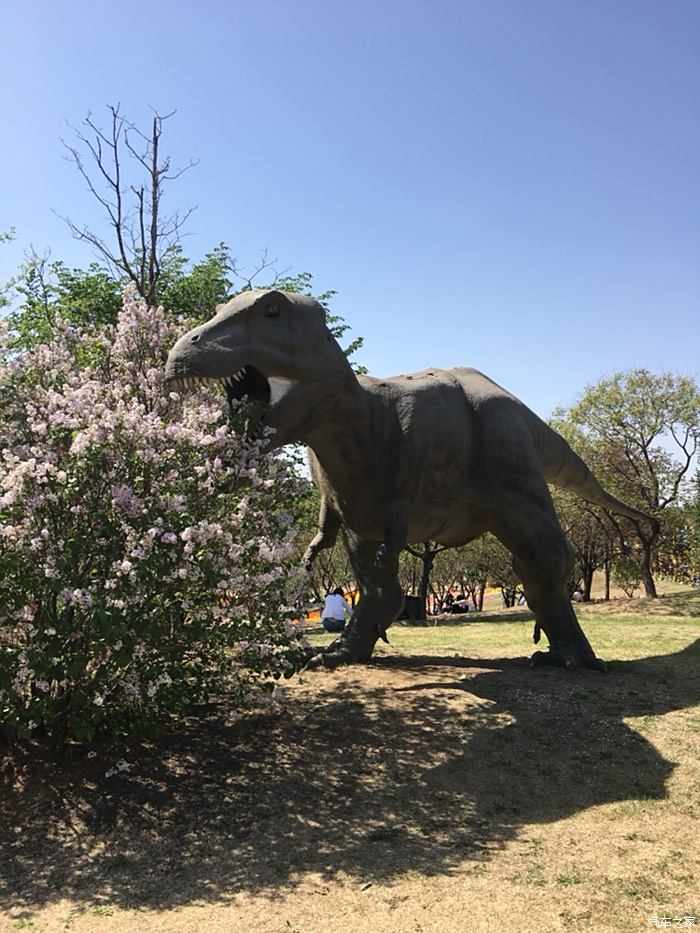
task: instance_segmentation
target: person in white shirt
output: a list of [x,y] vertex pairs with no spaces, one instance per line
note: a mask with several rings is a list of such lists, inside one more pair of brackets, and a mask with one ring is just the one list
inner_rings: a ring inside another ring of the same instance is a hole
[[324,629],[328,632],[334,633],[343,631],[346,623],[346,615],[352,615],[352,608],[345,599],[342,588],[337,588],[327,596],[324,605],[321,615],[321,621]]

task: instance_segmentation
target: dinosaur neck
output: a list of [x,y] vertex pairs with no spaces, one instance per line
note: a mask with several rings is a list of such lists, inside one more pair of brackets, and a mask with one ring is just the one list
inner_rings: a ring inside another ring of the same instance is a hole
[[317,436],[323,437],[326,427],[344,416],[344,412],[351,412],[358,408],[357,397],[361,396],[362,390],[354,373],[341,350],[335,343],[336,355],[330,356],[331,347],[325,356],[320,356],[301,373],[291,365],[288,370],[279,370],[273,375],[283,380],[291,380],[281,396],[273,401],[272,407],[266,416],[266,422],[275,432],[270,442],[271,448],[298,442],[314,447]]
[[315,423],[304,439],[304,443],[312,449],[323,469],[333,480],[337,489],[345,485],[346,480],[353,482],[362,474],[371,456],[372,412],[371,398],[350,368],[347,376],[324,416]]
[[339,437],[354,435],[366,418],[366,394],[353,371],[349,367],[346,375],[339,383],[337,389],[324,405],[325,414],[317,420],[303,441],[320,456],[326,454],[337,445]]

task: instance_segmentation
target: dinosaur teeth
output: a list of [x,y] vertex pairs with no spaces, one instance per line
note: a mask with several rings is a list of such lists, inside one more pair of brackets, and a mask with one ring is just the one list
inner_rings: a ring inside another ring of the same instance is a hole
[[169,381],[173,390],[181,392],[193,387],[205,386],[213,382],[218,382],[222,384],[233,385],[231,378],[232,377],[217,379],[203,375],[184,375],[173,378]]
[[[245,378],[245,372],[243,368],[237,372],[229,376],[219,378],[212,381],[216,381],[220,384],[234,389],[238,383],[242,382]],[[205,378],[203,381],[207,381]]]
[[240,372],[235,373],[230,376],[222,378],[221,381],[224,384],[232,388],[235,387],[235,384],[241,382],[244,378],[244,374],[243,370],[238,371]]

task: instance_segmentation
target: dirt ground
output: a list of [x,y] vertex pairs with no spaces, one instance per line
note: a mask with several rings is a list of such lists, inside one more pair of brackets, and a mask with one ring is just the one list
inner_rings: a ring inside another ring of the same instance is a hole
[[[430,648],[431,630],[422,630],[423,647],[397,648],[366,666],[299,676],[288,684],[285,709],[238,720],[214,706],[155,741],[93,758],[80,748],[60,761],[31,747],[3,759],[3,795],[0,804],[0,931],[127,931],[313,933],[362,931],[643,930],[654,917],[700,917],[700,619],[665,617],[664,650],[657,654],[640,648],[621,651],[608,676],[529,667],[512,644],[527,649],[515,620],[478,628],[467,622],[444,629],[454,643]],[[112,777],[104,774],[119,756],[130,766]],[[624,641],[624,621],[617,620],[615,638]],[[649,642],[661,620],[650,620]]]

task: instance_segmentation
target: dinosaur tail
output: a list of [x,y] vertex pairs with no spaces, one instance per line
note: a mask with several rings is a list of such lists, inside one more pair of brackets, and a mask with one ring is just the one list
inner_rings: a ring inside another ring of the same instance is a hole
[[548,455],[543,458],[544,475],[547,481],[561,488],[568,489],[585,500],[617,514],[625,516],[633,520],[647,522],[658,533],[659,523],[653,516],[628,504],[607,492],[600,484],[586,464],[560,435],[545,425],[548,435],[544,446]]

